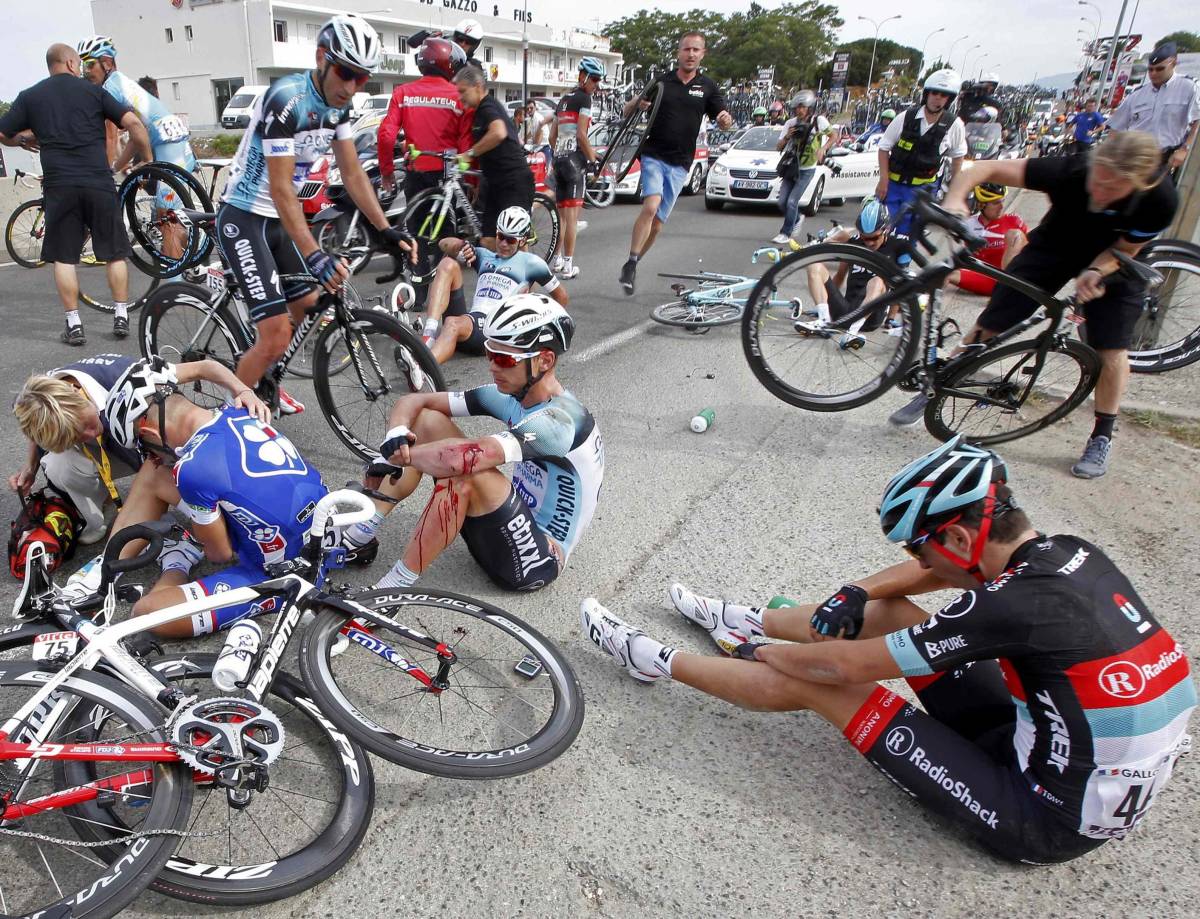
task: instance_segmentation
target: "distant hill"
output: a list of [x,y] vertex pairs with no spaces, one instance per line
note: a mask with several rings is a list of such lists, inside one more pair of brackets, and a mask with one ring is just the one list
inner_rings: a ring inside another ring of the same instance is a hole
[[1073,72],[1044,76],[1039,75],[1036,83],[1040,86],[1060,91],[1067,89],[1074,85],[1074,82],[1078,74],[1078,70]]

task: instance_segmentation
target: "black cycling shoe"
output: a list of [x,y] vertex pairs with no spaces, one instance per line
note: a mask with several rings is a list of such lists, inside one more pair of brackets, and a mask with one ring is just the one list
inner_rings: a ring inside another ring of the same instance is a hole
[[628,260],[622,267],[619,280],[624,291],[627,296],[632,296],[635,291],[635,284],[637,263],[632,260]]
[[113,322],[113,336],[118,339],[123,339],[127,337],[129,333],[129,320],[127,316],[115,316]]
[[86,344],[86,337],[82,325],[72,326],[68,326],[60,335],[61,341],[72,346],[82,346]]
[[343,545],[347,552],[345,560],[346,565],[358,567],[364,567],[372,564],[378,555],[379,547],[379,540],[373,537],[368,543],[358,547]]

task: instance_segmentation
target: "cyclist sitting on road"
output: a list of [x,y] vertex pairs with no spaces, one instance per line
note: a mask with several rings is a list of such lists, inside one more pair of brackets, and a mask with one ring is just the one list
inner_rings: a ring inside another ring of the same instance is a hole
[[[154,161],[170,163],[188,172],[197,171],[197,161],[190,144],[190,133],[185,123],[171,112],[158,98],[116,69],[115,58],[116,50],[111,38],[97,35],[81,41],[77,46],[83,76],[91,83],[101,86],[120,103],[131,108],[143,123],[149,135]],[[179,259],[182,255],[187,233],[179,223],[168,220],[169,212],[183,208],[183,203],[166,183],[160,183],[156,193],[156,215],[162,234],[162,252],[169,258]],[[131,143],[115,159],[112,165],[115,174],[130,166],[136,152],[136,145]],[[126,317],[124,327],[127,332],[128,322]],[[114,324],[114,333],[120,335]]]
[[[446,255],[440,262],[429,290],[423,334],[438,363],[445,363],[458,349],[475,356],[484,354],[484,327],[491,316],[505,300],[516,294],[529,292],[534,283],[565,308],[570,302],[565,288],[541,258],[523,249],[530,227],[530,214],[520,207],[510,207],[500,214],[497,222],[496,249],[492,250],[452,237],[439,240],[439,246]],[[468,313],[463,292],[463,263],[475,266],[478,274],[474,297]]]
[[579,268],[573,264],[578,221],[583,205],[587,174],[594,166],[598,158],[587,135],[591,122],[592,97],[606,73],[604,65],[595,57],[584,57],[579,61],[578,85],[559,102],[554,123],[550,129],[550,142],[554,150],[555,192],[557,208],[561,217],[562,277],[571,280],[579,275]]
[[[143,465],[141,454],[124,448],[113,437],[105,409],[110,391],[135,361],[123,355],[106,353],[77,361],[44,374],[30,376],[12,405],[18,424],[29,443],[26,466],[8,478],[9,487],[21,496],[29,492],[40,468],[54,487],[69,496],[86,523],[80,542],[87,545],[101,540],[107,531],[104,508],[110,500],[118,509],[122,504],[115,481],[140,472]],[[270,412],[260,399],[225,366],[211,359],[178,364],[173,373],[181,385],[205,380],[228,390],[233,403],[266,420]]]
[[[148,456],[113,527],[115,533],[129,525],[159,518],[172,506],[189,519],[194,539],[167,540],[158,560],[163,574],[133,608],[136,616],[263,581],[267,564],[294,558],[302,548],[309,518],[326,491],[319,472],[305,461],[288,439],[263,420],[234,405],[216,412],[197,406],[178,394],[178,380],[171,366],[154,357],[131,366],[111,390],[105,410],[112,438],[125,450]],[[278,598],[268,598],[202,613],[155,629],[162,638],[185,638],[214,632],[241,619],[277,610]],[[67,591],[93,592],[99,579],[99,556],[69,580]],[[190,570],[203,558],[221,565],[235,560],[235,565],[193,581]],[[135,555],[144,544],[137,540],[123,549],[123,556]]]
[[[1144,306],[1145,284],[1116,274],[1121,266],[1108,250],[1116,249],[1132,257],[1170,225],[1179,201],[1172,182],[1163,180],[1158,142],[1144,131],[1115,134],[1088,156],[976,161],[969,173],[960,174],[946,196],[946,207],[967,214],[966,196],[974,185],[992,183],[1043,191],[1052,204],[1039,226],[1029,234],[1027,245],[1009,265],[1010,274],[1053,293],[1075,278],[1075,298],[1085,318],[1084,337],[1101,358],[1101,373],[1094,393],[1095,423],[1079,460],[1070,469],[1077,478],[1097,478],[1107,471],[1117,415],[1130,372],[1127,353]],[[1031,315],[1039,304],[1012,287],[1000,283],[963,344],[989,339]],[[893,425],[914,424],[923,417],[925,397],[921,394],[891,416]]]
[[[585,634],[641,682],[673,678],[736,705],[759,711],[812,711],[834,725],[870,763],[929,809],[959,825],[999,858],[1034,864],[1065,863],[1133,831],[1171,775],[1176,758],[1188,747],[1187,724],[1197,700],[1184,648],[1154,618],[1128,580],[1099,548],[1072,535],[1041,535],[1012,496],[1002,459],[955,438],[905,467],[888,483],[879,513],[884,535],[916,558],[843,587],[819,606],[773,609],[751,608],[697,595],[675,584],[670,599],[684,618],[704,628],[732,660],[689,654],[659,643],[588,598],[580,610]],[[932,617],[908,598],[951,586],[965,591]],[[906,677],[923,711],[877,682]],[[764,637],[786,640],[780,643],[758,643]]]
[[768,111],[765,106],[757,106],[752,113],[751,126],[763,126],[767,124]]
[[[985,241],[984,246],[975,253],[975,257],[997,268],[1007,269],[1010,262],[1026,246],[1029,228],[1018,214],[1004,212],[1005,186],[994,183],[987,183],[975,186],[973,195],[978,211],[973,220]],[[948,282],[968,292],[987,296],[993,293],[996,284],[994,280],[970,269],[954,270],[948,277]]]
[[482,231],[480,243],[489,248],[494,248],[497,219],[503,210],[516,206],[531,212],[534,193],[534,182],[524,149],[519,140],[516,127],[504,106],[487,91],[487,82],[482,71],[469,65],[457,74],[454,81],[464,106],[474,111],[471,124],[472,143],[463,156],[465,161],[478,158],[484,184],[481,190],[482,204],[479,208]]
[[[292,334],[292,323],[302,321],[306,309],[316,303],[320,289],[308,283],[281,283],[280,276],[310,274],[331,293],[337,291],[350,272],[341,260],[321,250],[312,234],[296,194],[313,162],[332,148],[346,189],[365,217],[391,246],[416,254],[405,233],[389,226],[372,186],[359,161],[348,118],[353,93],[362,88],[382,58],[381,42],[375,30],[359,16],[336,14],[318,32],[315,69],[277,79],[259,101],[233,161],[217,219],[216,239],[236,280],[257,329],[255,343],[238,361],[237,376],[253,387],[285,351]],[[301,413],[303,405],[279,389],[280,411],[285,414]]]
[[[367,485],[402,501],[416,489],[423,474],[434,478],[434,491],[402,556],[378,584],[379,588],[410,586],[456,538],[460,531],[473,557],[495,583],[505,590],[538,590],[556,579],[592,519],[604,475],[604,449],[594,417],[557,379],[558,361],[570,346],[575,324],[562,306],[541,294],[519,294],[506,300],[483,327],[493,384],[462,392],[418,394],[399,398],[390,416],[391,429],[379,451],[386,462],[405,469],[396,482],[380,484],[374,467],[368,470]],[[370,522],[349,528],[346,540],[365,564],[377,553],[376,529],[395,504],[376,500],[378,512]],[[479,438],[466,438],[451,418],[487,415],[508,425],[503,432]],[[511,483],[498,467],[515,462]]]

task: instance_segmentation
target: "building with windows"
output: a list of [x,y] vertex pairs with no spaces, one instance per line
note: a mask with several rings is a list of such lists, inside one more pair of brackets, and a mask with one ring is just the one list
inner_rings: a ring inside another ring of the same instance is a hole
[[[95,32],[113,37],[121,70],[135,79],[147,74],[157,79],[161,99],[196,130],[214,129],[227,102],[242,85],[268,84],[277,77],[314,66],[315,40],[321,25],[336,12],[359,12],[381,33],[386,60],[375,78],[363,90],[382,94],[419,76],[406,37],[423,28],[451,30],[462,17],[477,18],[486,35],[476,56],[499,99],[507,102],[521,98],[524,37],[528,42],[527,78],[530,95],[561,96],[575,84],[578,59],[589,54],[603,59],[612,74],[620,67],[620,56],[610,50],[608,38],[570,26],[552,26],[522,0],[342,0],[333,5],[274,0],[92,0]],[[548,11],[550,0],[540,0]]]

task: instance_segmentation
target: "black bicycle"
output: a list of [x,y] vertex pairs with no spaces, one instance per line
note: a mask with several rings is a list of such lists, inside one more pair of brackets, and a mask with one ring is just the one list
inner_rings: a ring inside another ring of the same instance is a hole
[[[299,325],[282,357],[264,376],[258,392],[274,411],[278,409],[280,380],[295,364],[309,369],[323,415],[338,438],[361,459],[370,460],[388,429],[388,417],[396,397],[412,392],[442,390],[445,385],[439,366],[418,335],[383,311],[365,308],[349,282],[334,295],[324,291]],[[205,287],[181,280],[162,285],[147,299],[141,314],[138,335],[143,356],[158,355],[173,363],[213,358],[233,370],[255,339],[255,329],[230,270],[222,257],[220,264],[208,267]],[[224,403],[227,393],[209,384],[196,382],[188,393],[197,404],[217,406]],[[215,214],[184,211],[185,216],[194,223],[212,228]],[[317,283],[315,279],[305,275],[280,277],[280,283]]]
[[[1080,320],[1073,315],[1073,298],[1062,299],[973,257],[985,242],[967,222],[923,197],[915,202],[915,237],[931,254],[935,248],[924,233],[927,226],[941,227],[959,244],[945,261],[927,264],[913,277],[883,255],[853,244],[824,244],[803,248],[770,268],[752,291],[742,324],[743,350],[754,374],[773,395],[790,404],[813,411],[844,411],[873,401],[894,386],[931,397],[924,414],[927,430],[942,441],[960,432],[975,444],[997,444],[1034,433],[1066,416],[1086,399],[1098,381],[1101,364],[1095,350],[1070,335]],[[950,272],[965,267],[1016,289],[1041,305],[1032,316],[989,340],[961,347],[958,353],[944,358],[941,349],[960,331],[954,320],[942,316],[941,290]],[[829,324],[817,319],[815,287],[828,300],[824,267],[834,262],[868,279],[863,302],[848,307]],[[1154,287],[1164,279],[1160,273],[1114,250],[1124,273]],[[1049,326],[1033,337],[1021,337],[1043,322]]]

